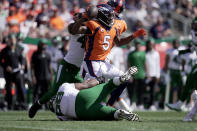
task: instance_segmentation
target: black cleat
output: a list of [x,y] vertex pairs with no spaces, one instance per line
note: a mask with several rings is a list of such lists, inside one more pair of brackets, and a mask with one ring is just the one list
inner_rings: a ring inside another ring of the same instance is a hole
[[36,115],[37,111],[41,108],[41,106],[38,102],[37,100],[30,108],[28,112],[29,117],[32,118]]

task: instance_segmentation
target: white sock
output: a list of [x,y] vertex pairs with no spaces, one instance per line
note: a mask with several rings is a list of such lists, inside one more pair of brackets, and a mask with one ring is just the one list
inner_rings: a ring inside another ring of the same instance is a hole
[[113,83],[117,86],[119,86],[121,84],[120,79],[120,77],[114,77],[113,79]]
[[118,116],[118,114],[119,110],[116,110],[115,114],[114,112],[114,117],[117,121],[119,119]]
[[194,105],[191,111],[192,114],[196,114],[197,108],[197,100],[196,100]]
[[130,109],[126,102],[123,100],[125,99],[119,98],[118,105],[119,103],[120,108],[125,110],[129,112],[130,112]]

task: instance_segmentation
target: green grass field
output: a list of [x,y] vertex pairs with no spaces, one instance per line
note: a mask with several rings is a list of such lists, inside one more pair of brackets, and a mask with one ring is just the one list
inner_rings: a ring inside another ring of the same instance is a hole
[[0,131],[41,131],[39,130],[46,131],[100,131],[193,131],[197,130],[197,121],[189,122],[181,122],[184,117],[186,113],[168,112],[140,112],[138,113],[141,119],[141,122],[118,121],[61,121],[57,120],[55,115],[49,112],[42,111],[37,114],[37,116],[33,119],[29,119],[27,115],[27,112],[0,112]]

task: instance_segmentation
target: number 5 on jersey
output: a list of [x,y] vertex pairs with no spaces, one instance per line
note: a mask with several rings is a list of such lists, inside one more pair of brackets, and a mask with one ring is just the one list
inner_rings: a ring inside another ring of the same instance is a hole
[[110,46],[110,42],[108,41],[112,38],[108,35],[106,35],[105,37],[104,35],[104,39],[103,48],[104,50],[108,50]]

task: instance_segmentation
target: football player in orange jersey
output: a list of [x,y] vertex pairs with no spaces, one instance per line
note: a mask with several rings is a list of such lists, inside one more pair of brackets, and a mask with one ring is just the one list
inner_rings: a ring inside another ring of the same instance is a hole
[[[121,34],[127,30],[127,25],[125,21],[118,16],[123,12],[125,5],[125,1],[123,0],[110,0],[106,3],[109,5],[113,8],[115,14],[115,18],[118,24],[117,24],[119,28],[118,29],[120,37],[121,35]],[[128,85],[128,82],[122,84],[111,93],[111,96],[107,103],[107,105],[113,106],[116,101],[118,101],[118,102],[121,107],[121,108],[125,109],[130,110],[129,107],[124,100],[120,96],[124,90]],[[97,5],[97,9],[98,8],[106,5],[104,4],[101,4]]]
[[[98,12],[97,17],[95,20],[90,20],[88,21],[84,18],[81,19],[73,25],[71,32],[73,34],[86,34],[88,38],[87,37],[86,47],[86,51],[83,63],[83,71],[85,75],[85,79],[98,77],[102,76],[104,77],[106,81],[111,78],[122,75],[124,73],[113,66],[109,63],[105,61],[106,58],[109,53],[114,45],[121,46],[127,44],[137,37],[142,36],[146,34],[146,32],[144,29],[140,29],[133,34],[127,37],[123,38],[120,39],[120,34],[127,29],[123,26],[122,25],[119,21],[115,19],[115,14],[111,6],[107,5],[103,6],[102,6],[98,8]],[[87,21],[86,24],[85,26],[83,25],[84,21]]]

